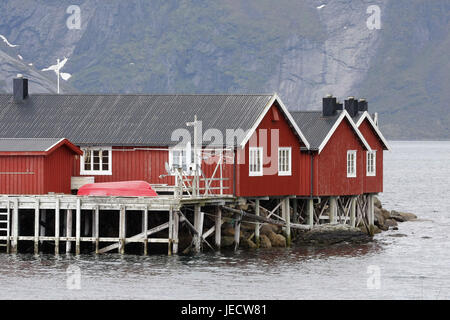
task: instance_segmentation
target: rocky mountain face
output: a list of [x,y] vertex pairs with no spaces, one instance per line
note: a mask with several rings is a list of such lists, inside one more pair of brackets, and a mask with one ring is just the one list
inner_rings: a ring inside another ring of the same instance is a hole
[[[71,0],[5,0],[0,3],[0,34],[19,47],[12,48],[0,39],[0,91],[10,91],[10,80],[17,73],[25,73],[30,79],[32,92],[47,92],[55,90],[55,73],[38,71],[56,63],[57,58],[69,60],[62,70],[73,75],[67,82],[63,81],[63,91],[118,93],[227,93],[277,92],[290,109],[319,109],[323,95],[330,93],[343,99],[350,95],[369,99],[370,112],[379,112],[382,129],[390,139],[450,139],[449,116],[445,110],[449,94],[449,60],[447,52],[450,46],[449,23],[450,2],[446,0],[306,0],[302,1],[282,0],[217,0],[213,1],[185,0],[157,0],[110,1],[78,0],[79,14],[73,9]],[[380,11],[381,29],[370,29],[367,24],[374,12],[367,9],[375,4]]]

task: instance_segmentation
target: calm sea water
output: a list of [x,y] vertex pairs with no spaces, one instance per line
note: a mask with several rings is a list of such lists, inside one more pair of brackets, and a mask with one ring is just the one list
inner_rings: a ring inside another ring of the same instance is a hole
[[[393,152],[385,152],[385,191],[381,198],[385,208],[414,212],[421,219],[400,224],[399,231],[390,231],[377,235],[374,243],[358,246],[343,245],[324,248],[305,248],[279,249],[221,254],[203,254],[195,257],[163,256],[152,256],[148,257],[111,255],[70,257],[62,256],[57,258],[52,255],[12,255],[0,254],[0,299],[317,299],[450,299],[450,142],[392,142]],[[80,290],[69,290],[67,286],[67,267],[78,268],[81,272]],[[393,237],[397,233],[405,236]]]

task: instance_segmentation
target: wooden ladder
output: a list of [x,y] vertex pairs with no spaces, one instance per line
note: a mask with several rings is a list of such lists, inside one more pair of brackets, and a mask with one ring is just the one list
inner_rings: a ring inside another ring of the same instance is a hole
[[[6,211],[0,211],[0,250],[9,253],[10,247],[10,214],[9,209],[4,210]],[[5,248],[5,250],[2,249]]]

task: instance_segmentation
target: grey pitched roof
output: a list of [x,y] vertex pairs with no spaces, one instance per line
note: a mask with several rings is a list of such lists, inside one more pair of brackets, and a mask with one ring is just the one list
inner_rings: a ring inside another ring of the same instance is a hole
[[358,122],[364,114],[364,112],[359,112],[353,117],[352,118],[355,124],[358,123]]
[[325,139],[327,135],[330,131],[340,116],[340,112],[337,112],[335,116],[323,117],[322,111],[291,111],[292,116],[310,144],[310,149],[314,150],[318,150],[320,145]]
[[43,138],[64,136],[72,142],[78,145],[100,144],[107,145],[122,145],[163,146],[174,144],[171,140],[172,133],[176,128],[187,129],[186,122],[193,121],[195,114],[203,123],[203,132],[208,128],[216,128],[224,133],[224,141],[226,129],[242,129],[247,132],[252,127],[268,103],[274,95],[270,94],[254,95],[63,95],[37,94],[31,95],[22,103],[15,103],[11,94],[2,94],[0,98],[0,138]]
[[32,139],[10,138],[0,138],[0,152],[39,152],[46,151],[59,142],[62,138],[38,139]]

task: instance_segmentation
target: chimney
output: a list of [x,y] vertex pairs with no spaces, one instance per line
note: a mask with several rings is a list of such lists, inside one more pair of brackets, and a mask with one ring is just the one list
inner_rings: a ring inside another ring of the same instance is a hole
[[358,104],[358,111],[362,112],[367,111],[368,111],[368,102],[364,99],[359,99]]
[[358,109],[358,101],[353,98],[355,97],[348,97],[347,101],[346,99],[345,102],[345,108],[351,117],[353,117],[357,115]]
[[16,78],[13,79],[13,91],[14,101],[17,102],[23,102],[28,96],[28,79],[24,78],[22,74],[18,74]]
[[341,111],[345,108],[343,108],[343,104],[338,101],[336,104],[335,109],[335,110],[340,111]]
[[327,95],[327,96],[323,98],[323,116],[325,117],[334,115],[336,110],[336,98],[331,95]]

